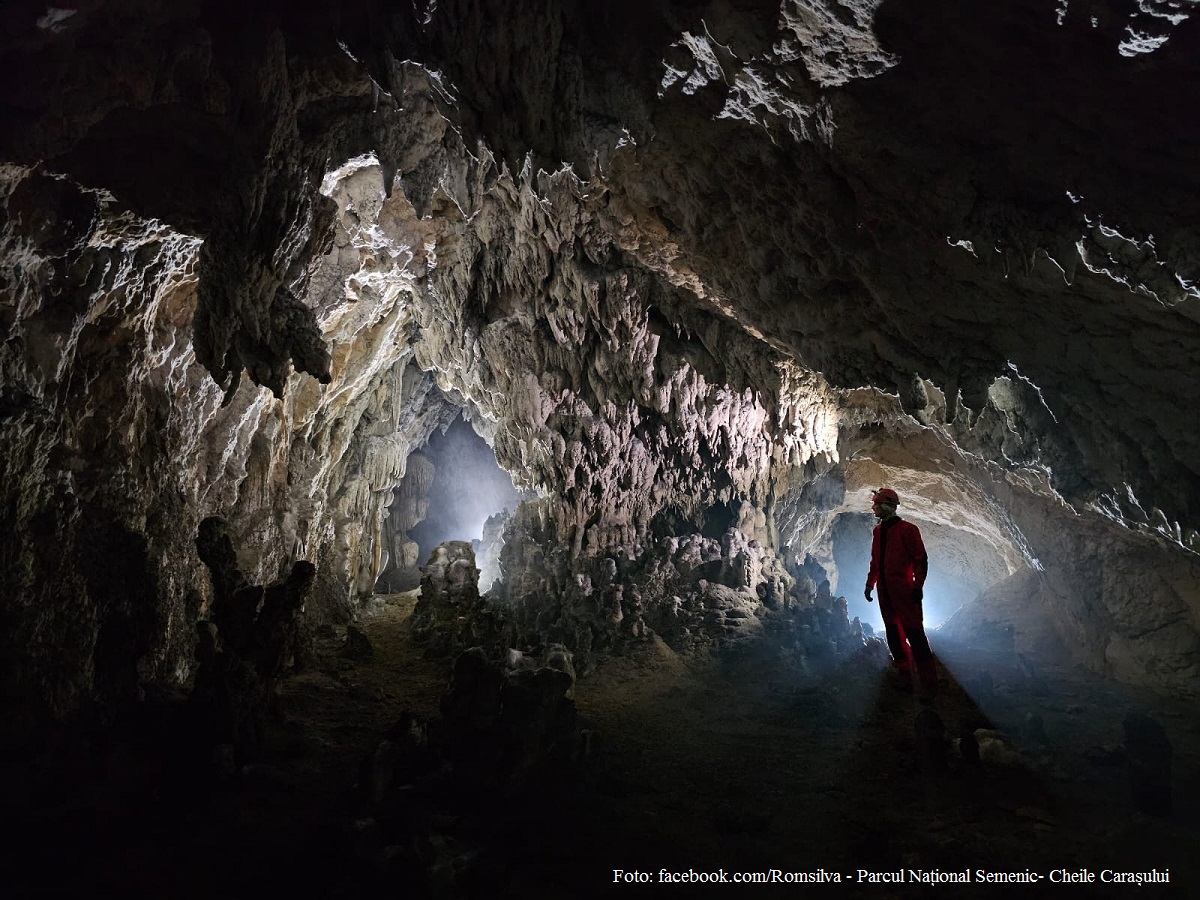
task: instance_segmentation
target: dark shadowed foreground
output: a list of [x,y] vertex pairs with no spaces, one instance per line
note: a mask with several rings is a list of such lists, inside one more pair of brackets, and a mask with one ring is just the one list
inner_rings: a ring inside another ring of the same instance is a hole
[[[1145,710],[1170,738],[1175,776],[1167,779],[1169,809],[1155,806],[1156,773],[1139,772],[1138,738],[1122,727],[1129,711],[1150,700],[1075,670],[1004,662],[1010,655],[938,642],[945,686],[935,703],[924,705],[886,680],[874,645],[829,673],[801,673],[769,638],[715,655],[681,657],[655,637],[624,658],[607,660],[575,686],[580,733],[571,759],[548,763],[520,785],[489,789],[446,765],[374,796],[365,781],[381,779],[379,747],[406,709],[421,723],[434,718],[450,669],[415,646],[408,621],[415,595],[375,600],[363,629],[370,644],[351,649],[329,634],[308,669],[285,680],[260,759],[232,768],[195,764],[170,726],[183,718],[164,700],[158,720],[137,723],[105,743],[60,747],[76,774],[27,785],[4,878],[17,897],[66,892],[167,897],[362,896],[364,892],[413,897],[604,896],[636,890],[625,879],[649,872],[656,890],[691,896],[700,886],[658,884],[660,872],[812,880],[753,889],[811,896],[918,897],[936,889],[942,897],[1058,895],[1048,882],[1000,886],[976,883],[981,873],[1169,872],[1170,884],[1137,888],[1138,897],[1183,896],[1200,876],[1192,853],[1198,836],[1197,728],[1186,704],[1159,700]],[[971,873],[974,884],[856,884],[861,870],[879,875]],[[1096,884],[1071,886],[1073,897],[1128,897],[1133,887]],[[734,897],[738,884],[703,888]]]

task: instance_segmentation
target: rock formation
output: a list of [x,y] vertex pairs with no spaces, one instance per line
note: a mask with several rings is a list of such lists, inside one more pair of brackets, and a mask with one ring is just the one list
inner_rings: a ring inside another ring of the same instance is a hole
[[462,411],[521,489],[540,494],[511,519],[501,560],[506,615],[528,637],[587,654],[645,634],[737,632],[764,610],[817,603],[821,579],[841,594],[836,536],[865,511],[869,487],[895,486],[962,606],[956,628],[1005,618],[1124,681],[1191,689],[1200,673],[1200,438],[1187,399],[1200,374],[1200,241],[1195,229],[1199,19],[1166,4],[1025,0],[966,10],[951,0],[603,5],[564,2],[268,5],[262,9],[125,0],[61,10],[11,3],[3,16],[0,160],[0,515],[0,672],[18,722],[97,708],[112,716],[136,700],[139,683],[183,684],[195,665],[191,638],[214,598],[194,541],[205,518],[224,517],[246,580],[270,584],[304,558],[318,567],[308,617],[346,621],[392,560],[408,559],[405,479],[432,433]]

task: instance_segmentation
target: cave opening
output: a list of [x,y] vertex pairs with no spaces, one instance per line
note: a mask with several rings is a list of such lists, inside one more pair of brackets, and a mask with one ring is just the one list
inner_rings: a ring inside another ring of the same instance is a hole
[[420,567],[439,544],[449,541],[464,541],[474,546],[478,565],[489,579],[480,583],[486,586],[497,574],[496,559],[499,549],[499,531],[504,521],[529,494],[514,487],[512,476],[499,466],[494,449],[474,429],[462,413],[440,429],[435,429],[426,443],[408,457],[405,475],[396,488],[385,525],[385,539],[389,558],[377,581],[376,592],[387,593],[411,590],[420,585]]
[[[930,567],[924,590],[924,621],[928,629],[937,629],[959,610],[972,604],[984,592],[1011,574],[1011,564],[991,544],[977,539],[965,530],[916,517],[909,517],[921,529],[930,558]],[[883,626],[878,603],[865,601],[861,587],[866,582],[870,559],[871,535],[876,521],[870,513],[842,512],[833,519],[829,537],[834,566],[830,574],[831,590],[847,597],[849,617],[857,617],[880,634]],[[963,518],[962,511],[952,510],[949,518]]]

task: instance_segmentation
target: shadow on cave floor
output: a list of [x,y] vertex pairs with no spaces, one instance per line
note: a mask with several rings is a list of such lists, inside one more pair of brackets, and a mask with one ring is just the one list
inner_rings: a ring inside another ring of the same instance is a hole
[[[877,664],[854,659],[822,677],[790,680],[777,669],[778,653],[764,644],[703,667],[687,667],[661,645],[647,652],[633,671],[612,662],[578,688],[579,709],[614,735],[588,816],[597,828],[582,845],[608,850],[597,854],[597,869],[723,868],[728,871],[823,870],[848,876],[858,870],[1041,871],[1063,867],[1141,871],[1171,868],[1175,881],[1195,886],[1200,873],[1191,857],[1200,829],[1195,706],[1122,689],[1073,670],[1015,662],[1001,651],[943,643],[938,645],[942,690],[928,707],[892,686]],[[1123,716],[1132,708],[1152,709],[1174,740],[1174,816],[1167,820],[1134,811],[1128,769],[1120,764]],[[936,712],[946,727],[947,744],[928,735],[926,707]],[[1116,896],[1129,887],[1105,888],[1072,887],[1084,896]],[[969,762],[971,738],[976,738],[980,761]],[[971,888],[957,885],[940,888],[967,897]],[[880,885],[867,885],[863,896],[879,896]],[[963,733],[970,735],[965,756],[959,741]]]
[[[889,684],[877,658],[864,654],[819,675],[798,672],[777,647],[763,641],[718,654],[682,657],[656,638],[602,664],[575,688],[580,724],[591,736],[591,750],[580,771],[501,801],[431,817],[432,844],[457,867],[485,861],[474,890],[433,896],[595,897],[613,890],[613,870],[708,872],[824,872],[851,879],[859,869],[1016,872],[1066,869],[1171,870],[1171,885],[1138,888],[1138,896],[1184,896],[1200,882],[1194,851],[1200,832],[1200,730],[1187,703],[1140,694],[1069,668],[1017,662],[1001,650],[936,642],[944,687],[931,707],[946,725],[948,742],[927,739],[916,723],[924,705]],[[406,627],[414,596],[376,603],[363,625],[375,650],[372,658],[351,660],[331,654],[286,682],[263,762],[247,768],[233,783],[174,785],[150,752],[134,758],[142,768],[122,782],[22,822],[22,879],[11,865],[3,877],[16,896],[58,895],[63,888],[164,897],[358,896],[383,889],[395,896],[424,896],[380,873],[370,825],[357,816],[352,789],[360,762],[405,707],[424,717],[433,715],[449,674],[446,665],[423,658]],[[1157,818],[1134,810],[1127,766],[1120,764],[1123,716],[1135,706],[1152,710],[1174,743],[1174,815]],[[921,897],[928,885],[822,885],[833,896]],[[938,885],[941,896],[995,896],[995,885]],[[1125,896],[1129,887],[1067,887],[1073,897]],[[972,764],[955,743],[966,727],[978,740],[980,761]],[[1063,886],[1007,885],[1029,897]],[[781,885],[790,895],[815,886]]]

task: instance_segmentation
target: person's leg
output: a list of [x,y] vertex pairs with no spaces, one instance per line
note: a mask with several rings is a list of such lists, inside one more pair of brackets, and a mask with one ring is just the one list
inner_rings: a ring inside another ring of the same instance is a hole
[[901,688],[907,687],[911,689],[912,660],[904,626],[892,605],[881,598],[880,605],[883,617],[887,642],[897,679]]
[[900,619],[909,644],[922,691],[931,697],[937,690],[937,675],[934,657],[923,626],[923,615],[920,603],[915,603],[905,610]]

